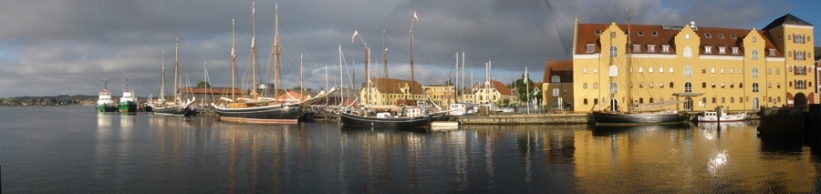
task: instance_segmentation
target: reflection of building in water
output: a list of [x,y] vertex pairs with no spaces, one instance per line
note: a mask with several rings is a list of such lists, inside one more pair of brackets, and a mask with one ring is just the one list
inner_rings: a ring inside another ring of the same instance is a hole
[[[666,191],[679,191],[692,192],[720,190],[752,193],[769,189],[779,189],[770,192],[813,192],[815,188],[812,181],[816,176],[814,167],[784,160],[809,160],[809,154],[807,150],[798,155],[770,157],[759,150],[762,145],[755,131],[755,126],[746,125],[740,128],[729,127],[720,129],[693,129],[661,128],[657,126],[646,126],[614,131],[613,133],[602,133],[599,137],[587,130],[578,130],[574,132],[575,150],[573,155],[575,167],[574,173],[576,185],[580,191],[619,191],[628,193],[645,192],[651,190],[661,184],[665,185]],[[718,187],[694,187],[694,185],[714,185]]]

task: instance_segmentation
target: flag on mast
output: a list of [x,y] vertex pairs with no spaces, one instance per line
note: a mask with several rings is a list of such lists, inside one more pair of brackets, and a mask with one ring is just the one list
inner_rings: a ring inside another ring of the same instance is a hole
[[529,83],[527,81],[527,68],[526,66],[525,72],[523,76],[523,83],[527,83],[525,84]]
[[352,37],[352,45],[354,42],[355,38],[358,34],[358,32],[359,31],[355,30]]
[[414,11],[414,16],[415,20],[417,20],[418,23],[419,19],[417,15],[416,11]]

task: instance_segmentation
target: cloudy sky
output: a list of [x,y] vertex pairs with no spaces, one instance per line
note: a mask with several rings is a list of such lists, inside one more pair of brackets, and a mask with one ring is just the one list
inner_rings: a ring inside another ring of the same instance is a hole
[[[351,44],[351,35],[356,29],[371,48],[372,73],[382,74],[382,31],[387,34],[389,77],[410,80],[408,33],[413,24],[415,77],[422,84],[441,83],[454,76],[455,53],[464,49],[466,56],[466,75],[473,75],[474,82],[484,81],[486,61],[492,61],[492,77],[507,82],[517,79],[527,66],[534,81],[541,81],[545,60],[569,59],[574,17],[583,23],[627,22],[625,1],[603,0],[283,0],[278,1],[260,0],[255,2],[257,57],[262,73],[268,67],[274,30],[274,7],[278,4],[280,16],[280,39],[282,46],[282,86],[288,88],[298,86],[300,53],[304,56],[304,81],[307,88],[325,88],[340,84],[338,46],[344,55],[343,76],[348,81],[352,74],[360,84],[363,77],[363,45],[359,38]],[[175,38],[179,37],[179,61],[182,79],[194,84],[204,80],[206,67],[213,86],[226,86],[231,45],[231,20],[236,20],[237,78],[245,76],[250,62],[251,26],[251,0],[64,0],[0,0],[0,97],[60,95],[96,95],[102,86],[102,78],[109,78],[109,87],[115,95],[121,95],[123,78],[128,77],[129,86],[140,96],[158,95],[162,56],[164,50],[167,80],[172,80]],[[821,24],[821,16],[811,9],[821,7],[821,2],[812,1],[726,0],[628,0],[634,24],[681,25],[693,21],[702,26],[717,26],[739,28],[761,28],[776,18],[790,13],[813,24]],[[413,12],[418,14],[419,22],[413,23]],[[814,37],[821,37],[817,29]]]

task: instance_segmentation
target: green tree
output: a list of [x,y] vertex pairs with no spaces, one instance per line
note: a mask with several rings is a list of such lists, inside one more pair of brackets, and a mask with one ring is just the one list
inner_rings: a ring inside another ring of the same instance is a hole
[[198,83],[196,87],[199,88],[211,88],[211,87],[210,83],[203,81],[202,81]]
[[527,102],[527,101],[529,97],[532,101],[536,98],[541,98],[539,97],[541,96],[534,92],[534,86],[535,88],[533,81],[531,80],[523,74],[522,78],[516,80],[511,84],[512,88],[516,88],[516,92],[519,94],[519,98],[520,102]]

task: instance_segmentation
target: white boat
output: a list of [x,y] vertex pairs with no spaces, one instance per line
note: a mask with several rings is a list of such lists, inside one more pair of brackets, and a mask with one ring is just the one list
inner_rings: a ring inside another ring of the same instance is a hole
[[703,114],[698,116],[698,121],[701,122],[734,122],[741,121],[745,120],[747,113],[746,111],[744,112],[737,113],[733,114],[729,114],[724,110],[722,106],[718,106],[715,111],[704,111]]
[[473,110],[475,106],[473,104],[463,103],[457,103],[449,105],[449,110],[448,115],[459,116],[474,113],[475,111]]
[[461,124],[457,121],[434,121],[432,122],[431,123],[431,130],[434,131],[457,130],[459,129],[459,124]]

